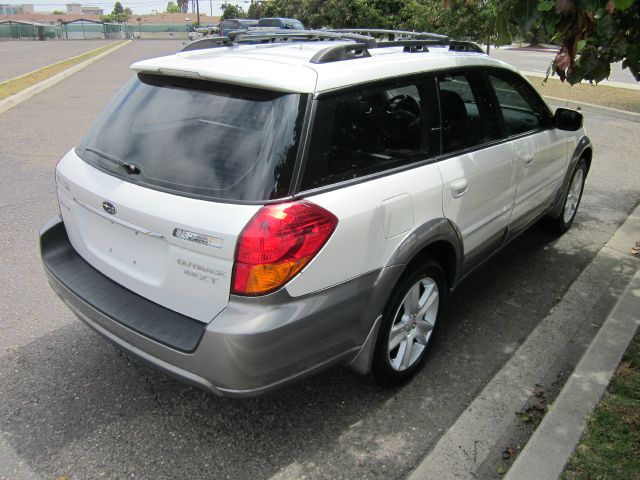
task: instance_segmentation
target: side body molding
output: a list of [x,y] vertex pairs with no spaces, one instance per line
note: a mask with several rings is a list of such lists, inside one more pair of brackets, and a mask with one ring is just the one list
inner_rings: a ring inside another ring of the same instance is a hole
[[379,312],[359,352],[348,365],[357,372],[363,374],[370,372],[383,312],[386,304],[396,285],[410,263],[423,252],[434,246],[434,251],[443,251],[452,252],[452,258],[440,259],[447,274],[450,290],[454,287],[460,277],[463,261],[463,248],[460,233],[446,218],[439,218],[430,221],[415,229],[398,247],[384,268],[382,268],[375,283],[371,298],[373,307],[372,312]]

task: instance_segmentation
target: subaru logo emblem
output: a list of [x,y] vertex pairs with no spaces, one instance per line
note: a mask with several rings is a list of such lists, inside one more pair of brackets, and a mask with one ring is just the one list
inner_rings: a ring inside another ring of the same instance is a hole
[[104,202],[103,200],[102,206],[105,212],[111,215],[115,215],[117,210],[114,204],[110,202],[105,200]]

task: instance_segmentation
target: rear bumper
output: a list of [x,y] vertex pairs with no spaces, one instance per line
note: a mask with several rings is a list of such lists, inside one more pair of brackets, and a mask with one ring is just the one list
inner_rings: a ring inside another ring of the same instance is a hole
[[379,270],[334,287],[302,297],[293,298],[283,289],[273,294],[257,298],[232,297],[227,307],[209,323],[203,323],[164,308],[120,286],[90,266],[71,246],[62,221],[55,217],[43,227],[40,233],[41,256],[49,282],[53,289],[76,315],[97,332],[124,350],[172,376],[200,388],[220,395],[241,397],[260,394],[337,363],[348,363],[355,358],[371,331],[378,313],[371,307],[380,303],[372,299]]

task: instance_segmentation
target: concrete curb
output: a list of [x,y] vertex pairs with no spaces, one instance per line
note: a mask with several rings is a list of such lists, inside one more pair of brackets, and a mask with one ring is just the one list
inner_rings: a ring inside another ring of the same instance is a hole
[[517,480],[535,477],[536,480],[555,480],[561,475],[568,460],[577,445],[586,426],[587,419],[601,398],[626,349],[640,324],[640,270],[635,275],[628,287],[603,325],[548,412],[504,478],[506,480]]
[[[618,287],[623,291],[640,267],[640,261],[629,254],[629,250],[635,241],[640,230],[640,206],[638,206],[575,281],[560,301],[529,335],[507,363],[500,369],[409,476],[408,480],[465,479],[478,479],[477,472],[500,443],[516,420],[515,412],[521,411],[533,394],[536,388],[550,374],[566,347],[573,339],[577,330],[585,328],[590,314],[604,297],[615,293]],[[537,478],[538,466],[522,476],[513,478]]]
[[[132,40],[126,40],[99,54],[67,69],[51,77],[21,91],[5,99],[0,101],[0,114],[10,109],[27,100],[33,96],[45,90],[58,83],[67,77],[79,71],[130,43]],[[21,78],[34,72],[29,73],[15,78]]]
[[[598,83],[598,85],[606,86],[614,88],[620,88],[632,90],[640,90],[640,83],[630,83],[615,81],[606,80],[606,79]],[[541,78],[545,78],[547,76],[539,72],[521,71],[520,73],[526,76],[529,76]],[[584,81],[583,80],[582,84],[588,85],[588,82]]]

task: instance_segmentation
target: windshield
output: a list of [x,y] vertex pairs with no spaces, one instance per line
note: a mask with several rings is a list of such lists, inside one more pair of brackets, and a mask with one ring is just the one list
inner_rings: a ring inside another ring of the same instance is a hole
[[261,201],[288,196],[300,134],[304,106],[303,95],[287,94],[224,85],[201,80],[138,74],[115,98],[97,120],[77,150],[78,154],[89,163],[129,181],[193,196],[239,201]]

